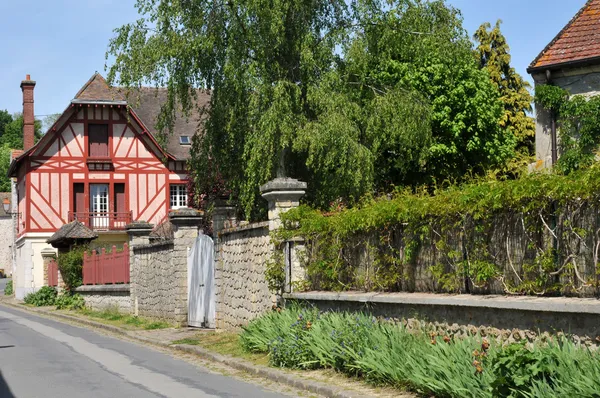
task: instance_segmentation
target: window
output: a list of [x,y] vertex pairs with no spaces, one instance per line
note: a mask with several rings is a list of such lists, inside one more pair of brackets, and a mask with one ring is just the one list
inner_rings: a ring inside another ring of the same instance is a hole
[[109,158],[109,152],[108,143],[109,139],[108,129],[108,125],[104,124],[88,124],[88,131],[89,156],[93,158]]
[[183,145],[191,145],[191,141],[189,136],[180,136],[180,144]]
[[98,228],[108,228],[109,222],[108,212],[109,210],[109,188],[108,184],[90,184],[90,208],[91,212],[92,226]]
[[183,184],[175,184],[170,186],[170,207],[173,209],[183,208],[187,207],[188,201],[187,186]]

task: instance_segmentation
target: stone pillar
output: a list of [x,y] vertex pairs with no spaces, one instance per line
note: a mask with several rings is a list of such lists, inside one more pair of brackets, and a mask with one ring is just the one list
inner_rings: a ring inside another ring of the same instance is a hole
[[[289,178],[277,178],[260,187],[262,197],[268,201],[268,208],[269,230],[272,232],[280,228],[281,224],[281,214],[286,212],[293,208],[298,207],[300,198],[305,194],[307,184],[298,180]],[[304,250],[304,242],[300,239],[295,239],[283,243],[283,247],[275,248],[275,250],[283,250],[283,256],[285,268],[286,281],[284,291],[288,293],[292,292],[293,286],[305,280],[305,272],[301,265],[300,257]]]
[[221,199],[217,199],[214,204],[212,215],[213,231],[214,238],[218,237],[218,233],[224,229],[231,228],[236,226],[237,222],[235,214],[235,206],[228,204],[227,200]]
[[174,227],[174,234],[172,263],[173,275],[175,282],[176,291],[172,291],[174,306],[174,321],[182,325],[187,325],[188,303],[188,277],[187,260],[188,252],[194,244],[199,234],[203,213],[193,209],[181,209],[169,212],[169,219]]
[[130,295],[131,303],[130,308],[134,315],[138,316],[139,313],[137,288],[137,284],[139,280],[140,273],[143,272],[141,259],[134,255],[134,247],[137,247],[149,244],[150,239],[149,236],[153,229],[153,225],[143,221],[139,221],[130,224],[125,227],[129,237],[129,243],[130,275]]

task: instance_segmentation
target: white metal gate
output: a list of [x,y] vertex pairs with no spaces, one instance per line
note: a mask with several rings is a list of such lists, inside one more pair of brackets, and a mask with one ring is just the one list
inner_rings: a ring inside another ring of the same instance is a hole
[[214,280],[214,244],[212,239],[208,236],[200,234],[188,254],[188,326],[211,328],[215,328],[215,303]]

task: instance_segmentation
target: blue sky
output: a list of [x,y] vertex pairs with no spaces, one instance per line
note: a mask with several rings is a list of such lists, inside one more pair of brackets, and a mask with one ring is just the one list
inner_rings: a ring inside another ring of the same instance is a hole
[[[7,109],[10,113],[22,110],[20,83],[28,73],[37,83],[35,94],[35,113],[42,119],[44,115],[62,112],[79,89],[95,71],[104,72],[104,55],[113,29],[138,18],[134,0],[32,0],[28,1],[0,0],[0,50],[0,109]],[[482,22],[488,21],[493,24],[498,18],[503,21],[502,29],[511,48],[514,68],[529,80],[526,67],[583,5],[586,0],[504,0],[500,2],[491,0],[446,0],[463,12],[465,27],[471,35]]]

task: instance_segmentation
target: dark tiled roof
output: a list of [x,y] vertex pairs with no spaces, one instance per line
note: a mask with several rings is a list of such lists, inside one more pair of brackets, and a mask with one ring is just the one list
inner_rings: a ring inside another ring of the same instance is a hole
[[123,96],[119,91],[114,89],[109,86],[104,78],[100,74],[96,72],[80,90],[75,96],[75,99],[79,100],[100,101],[120,101],[124,100]]
[[[158,131],[156,127],[161,107],[167,100],[168,90],[164,88],[143,87],[135,89],[112,88],[100,74],[95,73],[90,79],[80,90],[75,97],[76,100],[99,101],[121,101],[126,100],[139,118],[155,137]],[[180,145],[180,137],[185,136],[191,137],[198,131],[201,118],[201,110],[210,104],[210,94],[205,91],[197,90],[198,104],[187,119],[182,113],[177,114],[173,132],[168,138],[165,150],[179,160],[185,160],[189,158],[190,145]]]
[[99,236],[93,231],[80,222],[76,221],[72,222],[64,225],[55,233],[47,240],[47,243],[54,245],[60,245],[80,240],[87,240],[91,241]]
[[[200,110],[209,106],[210,100],[210,94],[204,91],[197,90],[197,107],[191,111],[190,116],[186,118],[183,114],[178,113],[173,130],[173,133],[169,135],[165,150],[177,159],[184,160],[189,158],[190,145],[180,145],[180,137],[184,136],[193,137],[200,128],[201,114]],[[142,88],[129,92],[127,96],[128,103],[152,134],[157,134],[156,125],[161,106],[167,101],[168,90],[165,88],[160,88],[142,87]]]
[[549,67],[571,62],[583,61],[600,57],[600,0],[589,0],[573,18],[546,47],[530,65],[529,71],[539,68]]
[[4,207],[2,204],[5,199],[9,199],[7,200],[11,201],[11,193],[7,192],[0,192],[0,217],[4,217],[9,216],[5,213],[4,208]]

